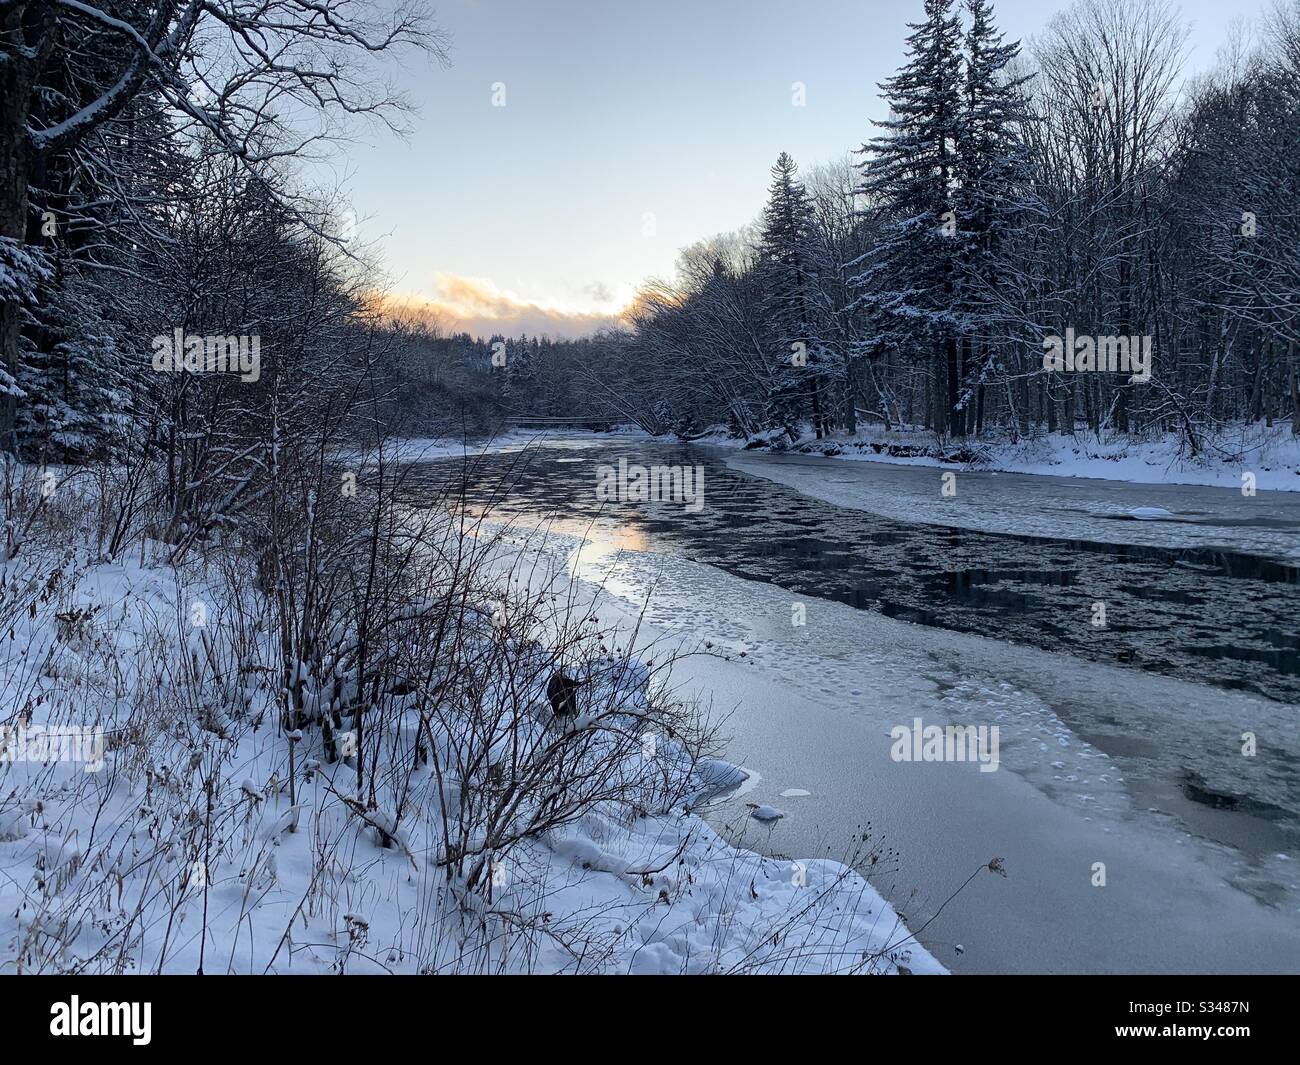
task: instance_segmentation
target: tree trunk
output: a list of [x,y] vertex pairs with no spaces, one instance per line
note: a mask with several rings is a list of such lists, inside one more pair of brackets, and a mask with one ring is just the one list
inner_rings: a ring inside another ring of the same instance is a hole
[[1260,417],[1263,380],[1264,374],[1264,340],[1262,336],[1257,336],[1255,347],[1256,356],[1255,365],[1255,370],[1250,398],[1247,407],[1247,422],[1253,422]]
[[851,358],[847,360],[844,405],[845,412],[844,421],[846,432],[851,436],[855,436],[857,431],[856,410],[856,404],[858,391],[857,384],[857,361]]
[[959,362],[959,347],[957,337],[950,335],[945,338],[945,353],[947,369],[947,406],[949,431],[954,438],[965,437],[965,412],[958,409],[958,404],[961,384]]
[[[26,104],[31,85],[27,84],[25,65],[17,62],[15,55],[0,53],[0,97],[0,238],[10,238],[21,245],[26,237],[28,203],[27,194],[31,162],[31,156],[26,128]],[[6,371],[15,380],[18,375],[20,320],[19,303],[13,299],[0,299],[0,358]],[[7,391],[0,399],[0,449],[12,452],[16,450],[16,397]]]
[[[1119,264],[1120,308],[1119,336],[1129,336],[1131,332],[1131,316],[1132,265],[1128,253],[1121,256]],[[1122,377],[1118,379],[1116,399],[1114,409],[1114,426],[1120,433],[1127,433],[1129,429],[1128,398],[1129,388]],[[1133,205],[1130,197],[1129,210],[1132,218]]]
[[1291,340],[1288,345],[1289,389],[1292,409],[1291,426],[1292,435],[1300,438],[1300,380],[1298,380],[1297,363],[1298,354],[1296,340]]

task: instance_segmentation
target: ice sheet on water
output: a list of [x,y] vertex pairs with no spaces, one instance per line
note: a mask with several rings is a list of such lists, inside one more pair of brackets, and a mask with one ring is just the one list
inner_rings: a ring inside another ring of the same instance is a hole
[[[676,633],[693,647],[708,638],[715,656],[755,670],[838,712],[879,720],[882,743],[893,725],[921,716],[926,723],[999,726],[1001,766],[1092,823],[1111,824],[1134,815],[1133,790],[1145,793],[1155,786],[1175,794],[1190,775],[1210,794],[1248,794],[1250,801],[1300,819],[1300,783],[1295,766],[1278,760],[1242,760],[1236,739],[1245,726],[1274,737],[1283,749],[1300,749],[1300,726],[1292,709],[1271,701],[1058,653],[901,622],[832,602],[808,599],[816,625],[791,626],[790,593],[774,585],[742,579],[674,555],[622,548],[603,557],[599,567],[574,566],[578,574],[638,608],[648,629]],[[1276,870],[1259,874],[1283,891],[1293,877],[1279,879]],[[994,806],[1011,795],[995,788]],[[590,558],[591,544],[580,555]]]

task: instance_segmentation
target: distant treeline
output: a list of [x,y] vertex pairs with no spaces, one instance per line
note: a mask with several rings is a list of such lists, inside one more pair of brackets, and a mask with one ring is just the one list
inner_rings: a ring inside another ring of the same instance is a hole
[[[672,281],[648,284],[629,315],[629,329],[577,343],[510,342],[510,359],[498,371],[507,403],[538,412],[601,409],[656,430],[725,423],[738,433],[853,430],[863,418],[888,426],[926,427],[944,435],[1110,428],[1121,432],[1178,431],[1195,452],[1204,429],[1227,421],[1300,422],[1300,2],[1281,3],[1248,38],[1226,41],[1215,70],[1186,80],[1181,67],[1187,29],[1161,0],[1083,0],[1055,18],[1030,48],[1004,42],[987,0],[926,0],[903,66],[881,87],[890,115],[858,152],[801,176],[788,154],[775,161],[768,205],[753,227],[687,248]],[[1131,382],[1126,373],[1044,370],[1044,343],[1069,336],[1135,338],[1153,350],[1150,382]]]

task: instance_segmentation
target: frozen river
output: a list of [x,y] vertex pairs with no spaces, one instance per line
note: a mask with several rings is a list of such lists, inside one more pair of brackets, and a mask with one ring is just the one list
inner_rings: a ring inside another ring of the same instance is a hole
[[[945,965],[960,971],[1300,970],[1300,664],[1299,497],[1212,489],[958,472],[955,496],[944,496],[936,468],[746,454],[653,441],[574,438],[529,451],[481,457],[467,485],[471,503],[496,502],[498,516],[549,529],[548,546],[587,587],[602,589],[607,617],[644,615],[643,640],[664,635],[705,653],[683,659],[673,677],[685,690],[706,695],[728,738],[724,754],[754,774],[742,792],[713,804],[710,817],[754,848],[778,855],[853,858]],[[973,763],[898,763],[890,757],[892,727],[922,722],[999,727],[1000,769],[981,773]],[[601,503],[594,492],[599,464],[702,465],[705,505]],[[972,869],[996,856],[1005,859],[1007,878],[983,874],[926,924]],[[787,815],[769,828],[745,816],[751,802],[771,803]],[[430,464],[414,484],[446,479],[455,461]],[[1163,508],[1160,520],[1132,520],[1136,507]],[[1106,626],[1094,625],[1096,603],[1104,604]],[[1254,737],[1254,755],[1243,754],[1244,734]]]

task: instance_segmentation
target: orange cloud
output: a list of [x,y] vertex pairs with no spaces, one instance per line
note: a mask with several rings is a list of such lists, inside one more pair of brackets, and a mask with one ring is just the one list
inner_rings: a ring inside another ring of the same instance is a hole
[[588,286],[589,297],[603,298],[604,307],[578,309],[521,297],[510,291],[498,288],[491,280],[440,273],[436,276],[436,296],[408,293],[392,293],[379,299],[380,310],[396,317],[410,318],[437,325],[443,333],[465,332],[486,338],[494,334],[544,336],[558,339],[586,336],[619,323],[625,309],[614,305],[605,286]]

